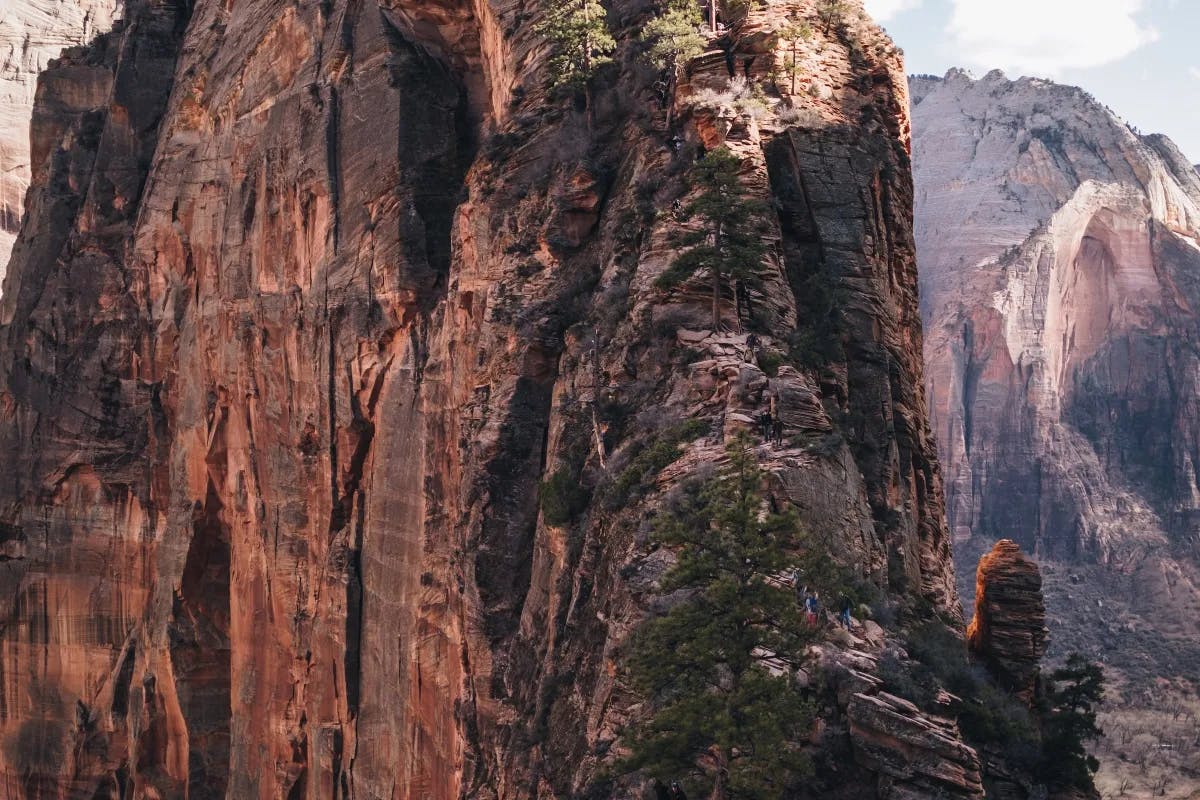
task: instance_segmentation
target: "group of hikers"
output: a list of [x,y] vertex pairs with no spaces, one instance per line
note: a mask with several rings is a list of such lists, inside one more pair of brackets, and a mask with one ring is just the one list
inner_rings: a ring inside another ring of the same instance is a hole
[[[802,600],[806,622],[813,627],[818,626],[822,609],[819,592],[810,590],[806,585],[798,590],[798,595]],[[853,622],[852,616],[853,602],[848,595],[843,594],[838,604],[839,610],[837,620],[846,630],[850,630]]]
[[783,422],[777,411],[775,395],[771,395],[768,408],[758,415],[757,421],[760,434],[764,440],[777,446],[782,445],[784,432]]

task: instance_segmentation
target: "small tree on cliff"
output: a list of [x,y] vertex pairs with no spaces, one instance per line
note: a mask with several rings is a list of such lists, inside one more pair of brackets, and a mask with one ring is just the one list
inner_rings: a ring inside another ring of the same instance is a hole
[[841,22],[847,10],[847,5],[845,0],[820,0],[818,7],[818,16],[824,25],[826,34],[828,34],[834,24]]
[[552,88],[565,87],[584,90],[590,125],[591,101],[589,82],[599,68],[611,62],[616,43],[607,26],[605,8],[596,0],[551,0],[544,19],[536,26],[536,32],[550,42],[554,53],[548,61]]
[[810,767],[796,743],[806,736],[813,714],[790,674],[802,662],[805,646],[814,633],[805,625],[792,588],[770,577],[803,566],[804,539],[794,514],[766,513],[760,488],[763,478],[746,437],[729,446],[729,467],[720,475],[700,484],[656,520],[655,537],[662,543],[677,547],[678,561],[663,579],[663,592],[685,591],[687,598],[665,615],[645,622],[634,635],[628,663],[632,683],[649,698],[656,711],[631,733],[628,770],[642,769],[662,777],[682,776],[716,800],[780,798]]
[[[766,248],[757,221],[767,210],[766,204],[750,198],[741,182],[739,159],[725,147],[719,147],[705,155],[695,166],[693,180],[700,193],[683,208],[683,220],[698,218],[702,224],[698,229],[687,231],[680,240],[685,250],[657,280],[657,285],[664,289],[673,288],[702,269],[708,272],[711,288],[712,322],[715,331],[721,326],[721,295],[726,284],[740,281],[754,286],[759,280]],[[736,304],[736,285],[733,292]]]
[[688,63],[704,51],[707,41],[700,31],[702,22],[699,6],[688,0],[673,0],[663,14],[654,18],[647,23],[643,31],[643,39],[650,44],[646,56],[655,67],[668,72],[668,129],[671,122],[672,99],[680,76]]
[[789,94],[794,96],[796,89],[796,78],[801,72],[799,56],[799,47],[802,42],[812,38],[813,32],[811,27],[804,21],[790,20],[788,24],[778,32],[779,39],[785,46],[787,53],[780,71],[781,74],[790,78],[790,85]]
[[1092,779],[1100,763],[1086,751],[1087,743],[1098,739],[1104,734],[1097,725],[1097,709],[1104,696],[1104,678],[1102,668],[1075,652],[1068,657],[1065,666],[1054,671],[1047,686],[1046,697],[1049,709],[1043,720],[1043,776],[1047,783],[1055,788],[1073,787],[1086,790],[1092,788]]

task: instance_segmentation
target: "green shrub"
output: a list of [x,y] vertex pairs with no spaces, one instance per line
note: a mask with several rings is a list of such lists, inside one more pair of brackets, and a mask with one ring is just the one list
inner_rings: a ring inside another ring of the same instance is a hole
[[683,453],[681,445],[693,441],[709,431],[711,424],[708,420],[691,419],[673,426],[662,433],[645,446],[619,474],[608,490],[606,500],[610,508],[619,507],[641,496],[648,491],[655,476],[663,469],[678,459]]
[[565,466],[558,469],[545,481],[541,484],[539,495],[543,518],[546,524],[553,526],[561,526],[573,521],[587,507],[591,494]]
[[783,365],[784,359],[782,354],[772,350],[760,353],[757,360],[759,366],[768,376],[775,377],[778,371],[779,366]]

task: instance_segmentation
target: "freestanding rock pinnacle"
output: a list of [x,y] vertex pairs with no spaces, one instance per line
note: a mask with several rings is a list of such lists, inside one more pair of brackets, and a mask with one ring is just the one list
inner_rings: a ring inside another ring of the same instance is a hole
[[973,654],[987,665],[994,675],[1027,703],[1031,700],[1038,673],[1039,663],[1045,651],[1047,635],[1041,577],[1038,565],[1021,551],[1020,546],[1011,540],[1004,539],[997,542],[991,551],[980,559],[977,571],[975,614],[967,630],[968,646]]

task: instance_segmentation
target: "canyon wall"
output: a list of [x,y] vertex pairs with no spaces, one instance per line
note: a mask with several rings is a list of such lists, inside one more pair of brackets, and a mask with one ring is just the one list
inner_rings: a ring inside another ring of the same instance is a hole
[[0,281],[3,276],[22,216],[24,197],[30,182],[30,118],[33,107],[37,77],[65,47],[83,44],[111,28],[118,9],[118,0],[21,0],[7,3],[0,9]]
[[943,78],[912,78],[916,215],[930,411],[945,470],[948,519],[955,537],[1010,538],[1037,555],[1119,562],[1130,553],[1166,546],[1193,550],[1200,531],[1200,494],[1195,469],[1200,460],[1200,363],[1194,350],[1200,287],[1200,178],[1168,138],[1138,135],[1083,91],[1032,78],[1010,81],[996,71],[976,81],[957,69]]
[[[897,51],[857,10],[830,24],[801,0],[756,7],[712,44],[680,84],[669,130],[656,74],[636,60],[648,8],[622,0],[608,11],[619,45],[615,63],[595,78],[590,107],[545,91],[548,45],[536,35],[537,7],[508,0],[331,0],[321,3],[128,0],[121,23],[86,47],[70,49],[40,77],[33,120],[32,190],[0,304],[0,549],[0,768],[6,797],[535,798],[584,794],[638,706],[620,671],[621,643],[650,606],[670,554],[647,543],[643,523],[675,482],[721,463],[724,443],[777,398],[785,440],[758,448],[776,506],[794,508],[840,559],[910,613],[958,614],[938,469],[925,411],[913,236],[906,85]],[[765,282],[725,305],[723,330],[712,331],[705,284],[665,293],[653,284],[676,255],[672,201],[686,198],[688,169],[702,149],[724,144],[740,158],[748,191],[771,202]],[[951,786],[950,797],[979,797],[978,765],[949,722],[934,736],[915,710],[890,705],[884,717],[942,754],[915,775],[908,757],[876,758],[898,740],[882,736],[859,767],[840,766],[837,797],[916,797],[906,784]],[[810,20],[816,35],[799,46],[805,71],[790,97],[770,81],[778,30],[790,14]],[[677,462],[637,487],[638,452],[687,419],[708,428]],[[582,492],[567,521],[540,515],[539,487],[560,471]],[[766,87],[762,111],[726,102],[688,103],[706,89],[728,99],[733,72]]]

